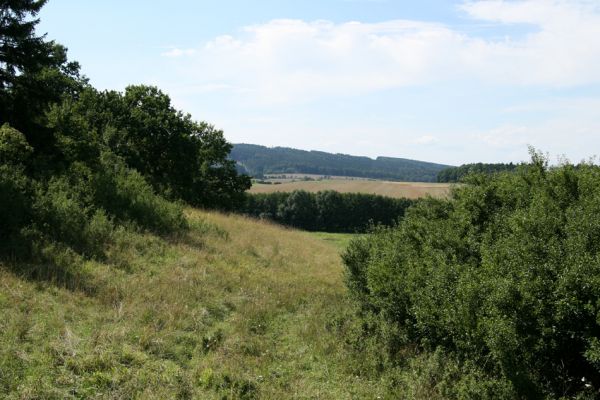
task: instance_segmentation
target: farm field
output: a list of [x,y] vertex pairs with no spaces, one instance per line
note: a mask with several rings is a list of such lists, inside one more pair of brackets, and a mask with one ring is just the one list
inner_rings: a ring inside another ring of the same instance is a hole
[[297,190],[305,190],[311,192],[316,192],[326,190],[332,190],[344,193],[350,193],[354,192],[374,194],[398,198],[420,198],[429,195],[440,198],[447,197],[453,184],[442,183],[400,182],[388,181],[366,180],[332,179],[324,179],[325,180],[283,182],[278,184],[270,184],[254,183],[250,190],[250,193],[260,193],[287,192]]
[[331,399],[376,398],[385,394],[379,382],[358,376],[355,369],[358,362],[340,339],[340,321],[347,320],[352,310],[343,281],[343,269],[339,255],[342,246],[353,235],[311,234],[244,217],[188,209],[187,214],[192,229],[184,237],[162,238],[149,234],[129,233],[115,244],[106,262],[87,261],[77,281],[68,289],[57,283],[28,277],[17,273],[22,267],[0,264],[0,397],[12,399],[34,398],[188,399],[251,399],[316,398]]

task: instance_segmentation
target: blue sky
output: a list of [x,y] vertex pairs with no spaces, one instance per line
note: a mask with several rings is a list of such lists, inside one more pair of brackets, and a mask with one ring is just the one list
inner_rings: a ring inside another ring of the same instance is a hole
[[123,90],[126,85],[144,83],[158,86],[171,95],[175,106],[224,130],[229,141],[284,146],[370,156],[395,156],[447,163],[518,161],[527,159],[528,144],[551,154],[554,159],[563,155],[576,162],[600,153],[600,0],[451,1],[433,0],[407,1],[379,0],[222,0],[217,2],[182,0],[162,1],[101,1],[50,0],[40,15],[39,31],[67,46],[71,58],[82,63],[83,71],[97,88]]

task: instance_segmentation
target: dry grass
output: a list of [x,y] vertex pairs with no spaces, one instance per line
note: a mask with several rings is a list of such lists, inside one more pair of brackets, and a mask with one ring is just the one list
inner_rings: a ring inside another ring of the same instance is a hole
[[114,245],[107,263],[89,262],[82,266],[90,280],[86,285],[94,291],[67,290],[52,283],[26,280],[0,266],[0,397],[11,399],[55,398],[150,399],[318,398],[323,399],[375,398],[381,393],[377,383],[357,376],[351,367],[351,358],[330,322],[348,313],[350,306],[345,296],[339,250],[335,245],[310,235],[241,217],[187,210],[192,227],[189,236],[168,241],[149,235],[127,233]]
[[340,179],[325,179],[327,180],[282,182],[281,184],[254,184],[250,190],[251,193],[260,193],[287,192],[295,190],[305,190],[311,192],[316,192],[326,190],[332,190],[344,193],[353,192],[376,194],[390,197],[401,198],[410,198],[412,199],[424,197],[428,195],[441,198],[448,196],[452,185],[444,183],[397,182],[389,181],[356,180]]

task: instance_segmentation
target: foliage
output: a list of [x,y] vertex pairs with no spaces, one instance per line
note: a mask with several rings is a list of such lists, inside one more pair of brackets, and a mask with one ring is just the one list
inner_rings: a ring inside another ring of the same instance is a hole
[[0,2],[0,260],[27,260],[36,264],[37,272],[46,269],[75,268],[85,260],[103,260],[116,232],[124,230],[147,230],[164,235],[182,232],[187,226],[180,201],[207,207],[229,209],[238,204],[249,185],[249,178],[236,173],[234,162],[227,158],[231,145],[225,141],[222,132],[205,123],[198,123],[172,107],[168,96],[156,88],[144,86],[129,86],[125,92],[96,92],[79,73],[79,64],[68,61],[66,48],[35,34],[37,15],[46,1],[21,0]]
[[430,182],[435,181],[437,173],[449,166],[445,165],[399,158],[379,157],[375,160],[367,157],[362,157],[316,151],[307,151],[281,147],[268,148],[264,146],[245,144],[236,144],[231,153],[231,158],[236,161],[241,171],[261,179],[265,174],[296,173],[316,174],[321,175],[359,177],[405,181],[415,181]]
[[94,185],[95,194],[94,203],[99,205],[118,220],[123,222],[132,221],[139,226],[164,234],[180,231],[186,228],[187,224],[182,212],[182,207],[176,203],[170,202],[154,193],[153,189],[137,171],[128,168],[116,158],[114,157],[103,160],[104,170],[95,178]]
[[223,132],[204,122],[200,123],[193,121],[190,116],[174,109],[168,96],[156,88],[147,86],[128,86],[124,93],[111,91],[99,92],[92,89],[85,90],[76,101],[69,100],[54,108],[49,115],[51,126],[56,130],[61,149],[66,159],[95,160],[98,156],[98,149],[105,148],[119,157],[130,167],[138,171],[158,192],[171,199],[180,199],[197,206],[226,209],[230,209],[241,202],[244,191],[250,187],[249,177],[238,175],[233,161],[227,159],[232,146],[223,138]]
[[0,127],[0,164],[17,166],[26,162],[33,151],[32,147],[30,146],[22,133],[6,124],[5,124]]
[[333,191],[325,191],[313,193],[297,190],[289,193],[279,192],[264,194],[247,194],[245,205],[239,210],[248,215],[272,220],[283,224],[310,231],[341,232],[351,233],[364,232],[372,225],[391,225],[404,215],[405,210],[416,201],[405,199],[396,199],[377,195],[356,193],[341,193]]
[[396,333],[387,350],[395,362],[399,349],[410,345],[426,351],[439,350],[456,360],[458,367],[475,366],[478,373],[525,398],[557,398],[563,396],[587,396],[600,387],[600,369],[597,362],[600,313],[600,229],[597,222],[600,200],[600,170],[592,165],[548,167],[545,159],[534,152],[532,164],[519,167],[515,173],[470,176],[468,184],[456,189],[450,201],[429,199],[412,206],[397,228],[379,229],[371,238],[354,242],[344,256],[349,288],[362,307],[364,316],[377,315],[383,322],[378,327],[393,326]]
[[0,124],[9,123],[24,134],[31,145],[41,154],[51,158],[54,151],[53,133],[45,126],[45,113],[52,104],[58,102],[66,95],[74,96],[86,85],[86,80],[80,76],[78,63],[67,61],[66,48],[52,41],[45,41],[43,36],[36,36],[35,28],[39,21],[35,17],[46,2],[45,0],[22,0],[0,2]]
[[502,163],[491,164],[477,163],[475,164],[465,164],[458,167],[452,167],[444,169],[437,174],[437,182],[444,183],[453,183],[460,182],[471,174],[477,174],[479,173],[490,174],[507,171],[515,171],[518,165],[511,163],[506,164]]

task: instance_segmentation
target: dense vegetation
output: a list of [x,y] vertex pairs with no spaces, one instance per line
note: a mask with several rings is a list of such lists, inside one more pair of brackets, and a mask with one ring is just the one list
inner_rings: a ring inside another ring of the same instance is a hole
[[452,167],[444,169],[437,174],[437,182],[444,183],[452,183],[461,182],[466,177],[471,174],[483,173],[484,174],[490,174],[507,171],[514,171],[517,167],[517,165],[512,163],[497,163],[493,164],[479,163],[473,164],[465,164],[458,167]]
[[266,194],[248,194],[241,210],[244,214],[275,221],[282,224],[310,231],[337,232],[353,233],[366,231],[373,225],[394,225],[404,214],[406,209],[413,204],[416,200],[404,199],[398,199],[371,194],[351,193],[341,193],[333,191],[322,191],[315,193],[299,190],[291,192],[278,192]]
[[379,230],[371,237],[353,242],[343,257],[347,266],[349,288],[361,305],[366,337],[377,339],[380,368],[412,368],[416,385],[435,381],[435,394],[441,398],[515,399],[596,398],[600,384],[600,229],[600,169],[589,165],[550,167],[542,156],[534,154],[532,164],[522,166],[512,173],[471,175],[466,185],[456,189],[451,200],[426,199],[410,209],[397,228]]
[[[183,201],[198,206],[228,209],[238,206],[243,199],[243,193],[250,185],[249,178],[237,174],[234,162],[227,158],[232,146],[224,140],[222,132],[205,123],[197,123],[171,106],[169,97],[156,88],[144,86],[129,86],[125,92],[98,92],[79,74],[79,64],[67,61],[66,48],[35,34],[36,15],[46,1],[0,2],[0,165],[0,257],[7,259],[32,258],[41,265],[56,263],[67,269],[75,262],[73,257],[102,258],[106,247],[119,229],[146,229],[163,234],[183,231],[186,225],[181,206],[168,200]],[[37,273],[46,273],[49,268],[41,266]]]
[[379,157],[375,160],[367,157],[362,157],[316,151],[307,151],[281,147],[270,148],[263,146],[247,144],[235,144],[232,150],[231,158],[236,161],[241,171],[257,178],[261,178],[266,174],[295,173],[316,174],[321,175],[358,177],[404,181],[431,182],[435,181],[438,172],[449,166],[432,163],[399,158]]

